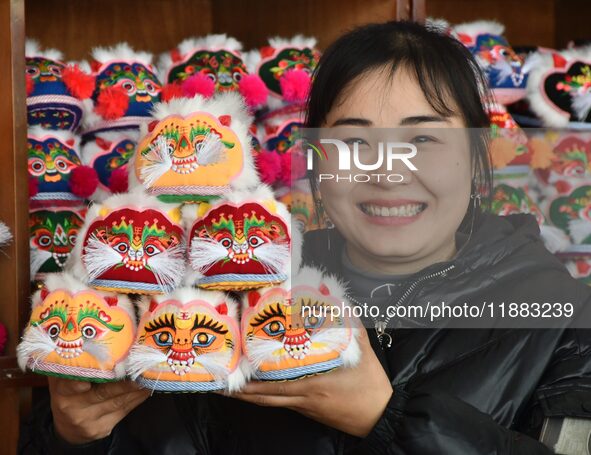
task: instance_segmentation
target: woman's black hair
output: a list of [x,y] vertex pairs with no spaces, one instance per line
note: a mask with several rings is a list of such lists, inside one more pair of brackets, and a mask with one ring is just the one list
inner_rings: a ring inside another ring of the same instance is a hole
[[[414,74],[426,99],[435,111],[445,117],[459,113],[470,132],[471,155],[473,170],[473,183],[472,194],[480,194],[482,202],[487,203],[492,191],[492,174],[488,148],[488,132],[490,121],[483,104],[488,95],[486,91],[486,80],[470,51],[460,42],[435,26],[425,26],[411,21],[393,21],[384,23],[364,25],[349,32],[342,36],[326,49],[315,71],[307,106],[306,128],[319,128],[323,126],[327,116],[343,92],[354,80],[372,70],[386,68],[392,77],[400,66]],[[472,223],[481,210],[474,212],[472,203],[459,230],[463,230]],[[314,199],[318,202],[318,189],[315,175],[309,173]],[[454,112],[449,100],[458,108],[459,112]]]

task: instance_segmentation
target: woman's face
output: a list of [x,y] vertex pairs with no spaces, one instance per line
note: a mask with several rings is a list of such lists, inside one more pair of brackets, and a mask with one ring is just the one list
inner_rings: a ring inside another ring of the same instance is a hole
[[[372,71],[352,83],[343,93],[326,118],[325,127],[335,127],[330,132],[335,138],[346,140],[352,151],[354,142],[359,143],[359,155],[361,163],[375,163],[377,159],[378,140],[412,143],[417,147],[417,155],[410,160],[418,170],[412,171],[400,160],[394,160],[392,170],[387,169],[385,160],[381,169],[373,171],[350,170],[346,174],[401,174],[402,182],[392,183],[383,178],[372,177],[369,182],[322,179],[319,185],[322,201],[328,216],[346,239],[347,251],[353,263],[368,270],[387,273],[413,273],[433,263],[449,259],[455,254],[455,234],[466,212],[470,199],[472,172],[468,135],[460,114],[443,117],[430,106],[415,79],[405,69],[398,69],[392,78],[386,71]],[[316,174],[345,174],[339,170],[337,148],[327,146],[328,159],[318,161]],[[450,103],[450,108],[457,113],[456,106]],[[401,180],[393,176],[392,181]]]

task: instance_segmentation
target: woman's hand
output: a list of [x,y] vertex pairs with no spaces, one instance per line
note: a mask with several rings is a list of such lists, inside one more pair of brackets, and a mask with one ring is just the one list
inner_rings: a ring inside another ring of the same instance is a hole
[[317,421],[355,436],[364,437],[370,432],[381,416],[393,392],[391,384],[379,361],[370,345],[366,330],[360,328],[361,335],[358,339],[361,349],[360,363],[354,368],[340,368],[331,372],[294,381],[282,382],[265,382],[257,381],[247,384],[242,392],[230,395],[261,406],[287,407]]
[[150,395],[150,391],[138,387],[134,382],[124,381],[113,383],[99,384],[48,377],[54,427],[59,436],[70,444],[81,444],[100,439],[109,435],[116,424]]

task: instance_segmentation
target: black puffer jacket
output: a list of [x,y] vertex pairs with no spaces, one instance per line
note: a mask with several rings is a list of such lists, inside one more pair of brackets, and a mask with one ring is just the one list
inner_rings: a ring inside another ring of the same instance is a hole
[[[48,402],[40,402],[21,434],[22,453],[195,454],[399,454],[523,454],[552,453],[528,434],[537,438],[544,416],[574,416],[591,418],[591,331],[578,329],[527,330],[519,329],[394,329],[392,347],[382,352],[373,329],[369,331],[371,343],[396,390],[380,420],[367,438],[360,440],[315,422],[287,409],[260,407],[214,394],[196,395],[155,395],[137,408],[116,427],[110,437],[81,447],[67,447],[54,436]],[[573,302],[586,309],[591,302],[589,289],[571,279],[564,267],[543,247],[533,216],[518,215],[503,218],[485,216],[460,256],[452,261],[454,268],[450,274],[423,279],[434,271],[448,268],[450,263],[437,264],[408,279],[415,285],[403,304],[427,300],[435,301],[496,300],[535,302]],[[313,262],[326,247],[328,234],[332,237],[330,261],[322,263],[330,272],[339,273],[343,241],[335,231],[318,231],[306,235],[304,256],[305,262]]]

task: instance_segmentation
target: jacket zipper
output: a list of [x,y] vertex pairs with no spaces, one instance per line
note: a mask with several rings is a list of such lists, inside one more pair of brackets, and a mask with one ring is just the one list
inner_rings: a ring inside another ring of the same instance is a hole
[[[399,299],[395,305],[395,308],[400,307],[404,302],[413,292],[419,283],[432,279],[439,276],[446,276],[448,272],[455,268],[453,264],[441,270],[421,277],[411,283],[404,293]],[[390,348],[392,344],[392,336],[387,331],[387,325],[391,318],[391,316],[387,316],[384,320],[380,320],[374,319],[376,333],[380,344],[383,348],[382,342],[385,336],[387,339],[386,347]]]

